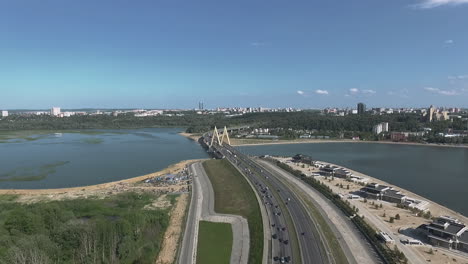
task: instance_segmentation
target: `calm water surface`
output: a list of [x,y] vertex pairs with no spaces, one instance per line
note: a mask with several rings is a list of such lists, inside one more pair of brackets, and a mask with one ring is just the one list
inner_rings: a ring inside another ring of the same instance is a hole
[[38,136],[36,140],[11,140],[6,143],[0,143],[0,188],[20,188],[27,189],[73,187],[97,184],[134,177],[157,171],[183,160],[209,157],[206,153],[197,143],[177,134],[182,129],[164,128],[154,129],[116,130],[94,130],[83,133],[70,133],[42,135]]
[[457,148],[426,146],[383,144],[347,143],[321,143],[319,144],[297,144],[281,145],[247,146],[239,147],[240,150],[248,154],[261,155],[265,154],[274,155],[291,156],[299,153],[308,155],[315,159],[338,164],[404,188],[468,216],[468,148]]

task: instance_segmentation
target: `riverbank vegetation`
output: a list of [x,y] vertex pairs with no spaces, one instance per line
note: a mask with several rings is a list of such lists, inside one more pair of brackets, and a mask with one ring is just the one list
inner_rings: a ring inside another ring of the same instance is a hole
[[240,215],[247,219],[249,227],[250,239],[250,243],[249,258],[248,262],[253,264],[262,263],[263,251],[263,227],[262,218],[258,201],[252,188],[244,177],[240,173],[237,169],[226,160],[208,160],[203,163],[204,168],[213,186],[215,198],[215,212],[225,214]]
[[37,181],[45,179],[48,176],[56,172],[57,168],[58,168],[69,163],[69,161],[59,161],[57,162],[51,163],[40,166],[34,167],[35,166],[27,167],[21,167],[4,173],[0,173],[0,182],[7,181]]
[[[467,123],[461,119],[455,119],[451,121],[443,121],[425,122],[420,114],[399,113],[382,115],[367,114],[339,116],[322,114],[318,111],[284,112],[250,113],[238,116],[229,117],[222,113],[208,114],[198,114],[193,111],[180,111],[170,115],[163,115],[144,117],[135,117],[133,113],[121,114],[117,116],[103,115],[87,115],[62,118],[45,115],[37,116],[26,116],[12,115],[6,118],[0,119],[0,141],[2,141],[2,131],[47,130],[100,129],[139,128],[156,127],[186,127],[186,133],[199,133],[209,131],[215,126],[222,127],[249,126],[253,128],[276,128],[275,134],[282,139],[297,139],[305,131],[314,131],[315,135],[324,136],[332,138],[349,138],[356,137],[367,140],[389,140],[389,135],[384,134],[377,136],[372,133],[373,126],[382,122],[388,122],[390,131],[402,131],[413,132],[422,131],[424,127],[432,130],[423,137],[415,137],[408,140],[416,142],[422,141],[432,143],[468,143],[468,137],[461,138],[447,138],[439,135],[439,133],[445,133],[448,129],[459,130],[467,129]],[[26,140],[35,139],[25,136]]]
[[231,253],[233,240],[233,235],[232,231],[231,224],[227,223],[216,223],[204,221],[199,221],[199,230],[197,248],[197,263],[212,264],[229,264],[230,262]]
[[153,263],[160,249],[164,232],[168,225],[169,217],[168,213],[170,208],[147,209],[143,208],[154,201],[158,196],[151,194],[140,194],[128,192],[101,199],[81,199],[23,204],[15,202],[15,196],[8,196],[0,199],[0,263]]

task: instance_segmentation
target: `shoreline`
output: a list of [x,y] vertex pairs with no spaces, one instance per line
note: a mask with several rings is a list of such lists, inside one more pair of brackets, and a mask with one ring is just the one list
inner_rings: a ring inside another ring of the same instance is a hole
[[275,145],[299,144],[309,144],[332,143],[358,143],[365,144],[363,143],[376,144],[380,144],[403,145],[424,146],[433,147],[437,147],[458,148],[468,148],[468,145],[446,145],[430,143],[427,144],[414,142],[404,142],[382,141],[364,141],[358,140],[360,141],[354,140],[284,140],[267,142],[249,143],[240,142],[238,143],[234,140],[231,139],[231,141],[235,141],[231,144],[233,147],[246,146],[252,146]]
[[[324,164],[328,164],[332,166],[336,166],[348,170],[355,175],[364,178],[368,178],[368,184],[373,182],[389,186],[401,192],[407,196],[421,200],[429,202],[428,210],[435,216],[444,215],[449,215],[454,217],[458,219],[467,224],[468,224],[468,217],[459,212],[456,211],[446,206],[440,204],[434,201],[408,190],[401,187],[377,178],[371,176],[341,165],[328,162],[324,161],[317,161]],[[285,157],[273,156],[273,158],[277,159],[279,158],[281,159]],[[293,157],[288,157],[286,158],[290,159]],[[289,163],[288,166],[292,167]]]
[[[231,138],[231,146],[235,147],[244,146],[252,146],[275,145],[300,144],[308,144],[331,143],[360,143],[381,144],[406,145],[436,147],[459,148],[468,148],[468,144],[462,144],[458,145],[450,144],[425,143],[411,142],[405,142],[383,141],[369,141],[346,139],[304,139],[284,140],[272,141],[274,140],[256,139],[245,139]],[[188,133],[184,132],[177,133],[182,136],[192,140],[197,141],[200,136],[197,134]]]
[[197,142],[198,142],[198,139],[202,136],[200,136],[196,134],[188,133],[184,132],[180,132],[178,133],[179,135],[194,141]]
[[50,195],[55,194],[74,193],[78,193],[89,191],[95,191],[111,189],[117,186],[121,185],[138,183],[147,179],[159,176],[165,174],[171,173],[178,170],[183,167],[191,163],[199,161],[204,159],[195,159],[191,160],[185,160],[172,164],[165,168],[161,170],[151,173],[143,175],[121,180],[103,183],[92,185],[73,187],[60,188],[40,189],[0,189],[0,195]]
[[[323,164],[328,164],[347,169],[354,175],[367,178],[367,184],[372,182],[391,187],[411,198],[428,202],[429,204],[426,209],[430,212],[430,217],[421,216],[406,208],[399,208],[396,203],[382,200],[378,200],[367,198],[351,199],[350,201],[347,196],[361,189],[363,185],[340,178],[327,178],[323,176],[314,178],[329,188],[334,194],[342,196],[347,201],[356,209],[356,213],[362,216],[369,225],[373,226],[374,229],[381,232],[385,232],[394,240],[393,244],[403,251],[408,258],[410,263],[425,263],[429,262],[436,263],[465,263],[468,259],[468,255],[461,252],[455,252],[439,246],[432,244],[425,235],[416,231],[419,226],[430,224],[433,217],[446,216],[454,217],[463,223],[468,225],[468,218],[464,215],[434,201],[403,188],[360,172],[332,163],[320,161]],[[288,166],[294,169],[298,169],[305,173],[310,170],[313,166],[302,167],[301,163],[287,163]],[[403,243],[404,239],[420,241],[423,243],[416,246],[408,246]],[[278,160],[285,161],[292,158],[275,158]],[[315,167],[312,171],[319,171]],[[376,205],[380,203],[380,208]]]

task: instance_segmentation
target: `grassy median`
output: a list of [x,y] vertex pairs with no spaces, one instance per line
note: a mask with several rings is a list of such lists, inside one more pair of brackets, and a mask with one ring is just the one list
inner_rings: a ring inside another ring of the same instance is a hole
[[231,224],[227,223],[216,223],[204,221],[200,221],[199,226],[199,230],[197,250],[197,263],[210,264],[229,264],[230,262],[231,253],[233,240],[233,236]]
[[215,195],[215,211],[218,213],[241,215],[247,219],[249,226],[250,237],[249,264],[253,264],[262,263],[263,249],[263,224],[259,205],[254,192],[245,178],[241,175],[237,169],[226,160],[210,160],[204,162],[203,165],[212,183]]

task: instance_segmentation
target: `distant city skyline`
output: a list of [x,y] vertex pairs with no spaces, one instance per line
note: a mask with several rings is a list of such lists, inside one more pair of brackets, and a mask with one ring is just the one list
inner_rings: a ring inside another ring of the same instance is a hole
[[48,109],[55,105],[65,109],[88,108],[119,108],[196,109],[202,101],[204,108],[229,107],[286,107],[305,108],[344,107],[355,108],[357,103],[362,102],[368,107],[427,107],[431,105],[468,108],[468,36],[465,32],[468,24],[468,0],[327,1],[323,2],[246,1],[224,2],[203,0],[194,2],[162,1],[145,0],[136,2],[104,0],[98,2],[89,0],[70,2],[49,0],[38,2],[6,1],[0,3],[0,103],[0,109]]

